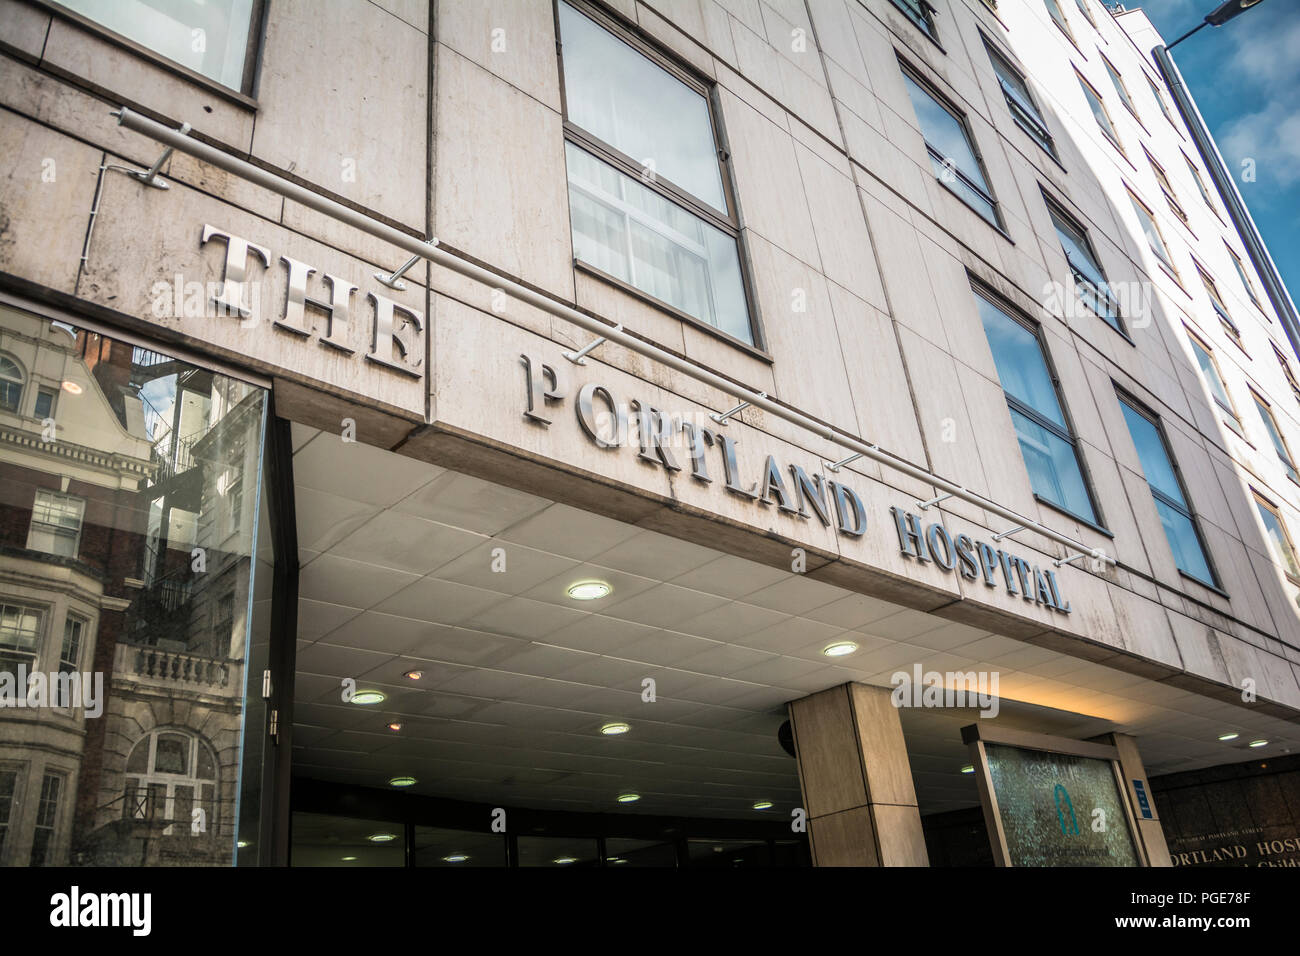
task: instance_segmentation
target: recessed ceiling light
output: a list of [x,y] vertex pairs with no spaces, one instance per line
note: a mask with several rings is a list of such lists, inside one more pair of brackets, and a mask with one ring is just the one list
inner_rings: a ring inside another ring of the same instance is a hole
[[356,861],[358,857],[352,856],[346,856],[341,858],[341,861],[347,862]]
[[460,853],[442,857],[443,862],[454,863],[459,863],[468,861],[470,857],[466,854]]
[[401,730],[403,725],[399,722],[393,721],[395,722],[391,722],[387,725],[389,730],[396,732]]
[[237,848],[245,848],[249,846],[249,842],[245,840],[237,841]]
[[415,785],[417,782],[416,778],[409,776],[398,776],[389,780],[390,786],[401,788],[409,787]]
[[351,703],[359,705],[371,705],[379,703],[385,700],[386,696],[381,692],[375,691],[358,691],[351,697]]
[[423,672],[419,670],[411,670],[406,672],[403,676],[413,681],[417,681],[421,680],[423,676]]
[[759,800],[752,805],[752,809],[761,811],[771,809],[773,806],[773,802],[769,800]]
[[611,864],[623,864],[628,863],[626,859],[619,857],[607,857],[607,862]]
[[1218,740],[1224,742],[1234,740],[1238,738],[1239,734],[1235,732],[1230,732],[1219,735]]
[[822,652],[825,656],[832,657],[837,657],[849,655],[856,651],[858,647],[857,643],[850,641],[840,641],[831,644],[824,648]]
[[637,793],[622,793],[617,798],[618,803],[633,803],[641,799],[640,795]]
[[588,601],[601,599],[612,593],[613,587],[604,581],[594,580],[576,582],[567,589],[568,596],[572,599],[580,601]]
[[1258,740],[1251,741],[1249,745],[1252,748],[1257,748],[1265,746],[1268,744],[1268,740],[1264,739],[1256,739]]
[[600,733],[609,736],[614,736],[624,734],[630,731],[630,725],[625,722],[610,722],[601,726]]
[[64,390],[73,395],[80,395],[83,391],[83,387],[78,383],[71,381],[63,381],[61,385]]
[[960,773],[965,774],[970,774],[974,773],[974,765],[965,765],[961,767]]
[[552,862],[558,865],[568,865],[577,862],[576,858],[566,856],[564,857],[555,858]]
[[390,842],[398,838],[394,833],[381,833],[370,834],[367,838],[370,842],[381,843]]

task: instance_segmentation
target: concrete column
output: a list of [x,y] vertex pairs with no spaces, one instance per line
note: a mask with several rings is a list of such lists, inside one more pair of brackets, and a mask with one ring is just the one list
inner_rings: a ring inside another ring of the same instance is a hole
[[890,689],[849,682],[788,704],[814,866],[928,866],[928,858],[898,712],[891,702]]
[[[1150,865],[1169,867],[1172,863],[1145,770],[1135,738],[1131,735],[1112,733],[1095,738],[1097,742],[1110,744],[1118,749],[1121,772],[1137,823],[1138,836],[1141,841]],[[1152,815],[1151,819],[1144,819],[1134,782],[1139,781],[1144,792]]]

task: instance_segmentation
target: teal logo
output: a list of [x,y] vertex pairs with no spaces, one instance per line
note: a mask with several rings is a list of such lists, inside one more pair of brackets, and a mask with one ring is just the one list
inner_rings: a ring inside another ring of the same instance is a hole
[[[1079,830],[1071,800],[1067,790],[1060,784],[1056,784],[1054,792],[1054,796],[1057,818],[1063,835],[1078,834]],[[1069,816],[1069,824],[1068,828],[1062,805],[1062,798],[1064,798],[1064,809],[1068,810]]]

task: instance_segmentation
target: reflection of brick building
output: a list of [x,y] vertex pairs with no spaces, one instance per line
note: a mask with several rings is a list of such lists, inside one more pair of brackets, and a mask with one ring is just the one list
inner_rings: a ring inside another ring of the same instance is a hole
[[[0,591],[5,616],[0,639],[0,669],[93,671],[103,675],[103,717],[90,720],[80,711],[10,709],[0,719],[0,863],[230,862],[243,685],[242,663],[253,497],[243,499],[243,476],[256,468],[257,443],[242,441],[246,427],[259,428],[260,404],[240,403],[248,390],[155,353],[24,315],[7,312],[0,353],[22,380],[6,391],[0,430]],[[201,833],[190,830],[195,808],[203,810]]]

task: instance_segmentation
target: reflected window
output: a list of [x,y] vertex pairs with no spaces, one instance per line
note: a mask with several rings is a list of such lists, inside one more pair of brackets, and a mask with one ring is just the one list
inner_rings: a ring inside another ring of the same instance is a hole
[[108,29],[189,69],[230,88],[247,92],[252,72],[245,67],[251,64],[256,25],[260,20],[260,3],[256,0],[138,0],[60,0],[63,6]]
[[506,835],[499,834],[422,826],[415,826],[414,831],[413,865],[417,867],[459,867],[466,868],[503,867],[507,865]]
[[1120,404],[1177,567],[1184,574],[1206,585],[1218,588],[1217,579],[1210,565],[1204,545],[1157,417],[1134,403],[1121,397]]
[[27,544],[27,548],[63,557],[77,557],[85,504],[84,499],[75,496],[59,494],[44,490],[37,490],[35,497]]
[[0,606],[0,672],[16,673],[19,666],[25,666],[29,673],[35,669],[35,661],[43,630],[44,610],[40,608],[7,603]]
[[19,778],[18,771],[9,769],[0,769],[0,863],[5,860],[4,854]]
[[630,868],[647,867],[669,868],[677,865],[676,847],[671,843],[625,838],[606,838],[605,843],[605,865]]
[[676,311],[750,345],[754,340],[740,263],[738,228],[724,182],[720,151],[706,89],[672,65],[654,58],[596,18],[562,2],[558,7],[564,93],[567,162],[575,259],[601,274],[633,288]]
[[935,175],[947,187],[992,225],[1002,228],[996,202],[987,183],[982,163],[964,117],[935,94],[919,79],[904,67],[903,76]]
[[50,862],[50,849],[55,837],[59,813],[60,800],[63,788],[63,777],[55,773],[46,773],[43,778],[36,810],[36,816],[30,860],[30,866],[43,866]]
[[1056,381],[1047,363],[1044,346],[1037,329],[1014,317],[977,292],[976,300],[1034,493],[1054,505],[1090,523],[1097,524],[1097,516],[1083,474],[1075,439],[1064,414]]
[[766,868],[772,865],[771,851],[766,841],[692,839],[688,841],[688,864],[693,868]]
[[196,736],[184,732],[168,730],[155,732],[137,742],[127,762],[126,795],[125,805],[129,819],[150,821],[159,825],[164,836],[188,832],[195,808],[201,809],[209,820],[215,817],[218,783],[215,759],[209,746]]
[[79,671],[83,638],[88,624],[85,620],[72,614],[68,614],[65,620],[65,626],[59,656],[59,673],[71,673]]
[[403,867],[405,863],[405,829],[403,825],[389,821],[343,817],[316,813],[294,812],[292,820],[292,840],[291,865],[295,867]]
[[519,836],[517,841],[518,851],[518,866],[523,867],[562,867],[585,868],[599,866],[598,844],[594,838],[577,838],[538,836]]
[[23,388],[24,378],[21,368],[9,357],[0,355],[0,409],[16,414],[19,410]]

